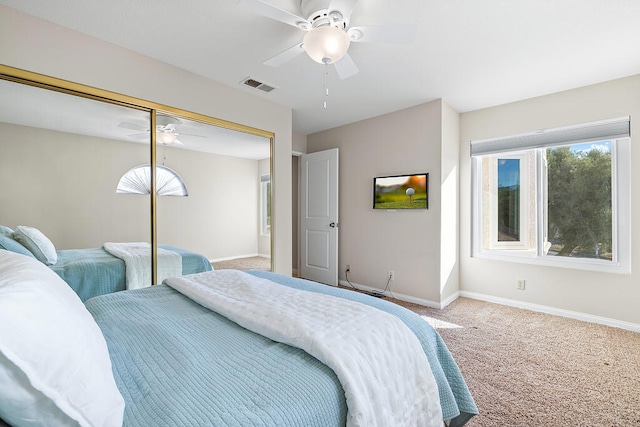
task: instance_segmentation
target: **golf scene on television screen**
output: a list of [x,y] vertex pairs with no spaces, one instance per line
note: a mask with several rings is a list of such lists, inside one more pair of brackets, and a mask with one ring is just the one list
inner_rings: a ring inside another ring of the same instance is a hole
[[409,175],[386,177],[378,177],[374,179],[374,209],[428,209],[427,188],[427,182],[428,174],[416,174]]

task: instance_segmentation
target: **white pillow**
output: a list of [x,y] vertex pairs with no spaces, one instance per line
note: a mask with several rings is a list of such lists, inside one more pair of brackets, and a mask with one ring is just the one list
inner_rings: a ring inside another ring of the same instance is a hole
[[24,226],[17,226],[17,227],[13,234],[14,239],[21,243],[24,246],[40,261],[48,265],[54,265],[57,261],[57,254],[53,244],[41,231],[34,227]]
[[105,339],[100,329],[77,295],[56,273],[35,259],[8,251],[0,251],[0,385],[0,418],[12,425],[52,425],[121,426],[123,421],[124,401],[116,385]]

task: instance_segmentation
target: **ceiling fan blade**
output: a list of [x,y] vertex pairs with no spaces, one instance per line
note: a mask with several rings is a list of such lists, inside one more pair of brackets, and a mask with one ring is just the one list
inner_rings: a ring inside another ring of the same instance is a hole
[[149,133],[147,132],[143,133],[134,134],[126,135],[130,138],[136,139],[140,139],[149,138]]
[[125,122],[121,122],[118,126],[118,127],[126,129],[134,130],[145,131],[147,130],[147,127],[131,123]]
[[305,19],[301,17],[260,0],[240,0],[238,5],[247,9],[257,14],[279,21],[297,28],[307,30],[311,29],[311,23]]
[[207,137],[203,135],[191,134],[179,132],[178,135],[182,136],[197,137],[201,138],[205,138]]
[[356,74],[360,71],[348,53],[342,58],[333,64],[337,74],[340,79],[346,79]]
[[403,44],[408,44],[412,43],[416,36],[417,32],[417,24],[401,24],[399,25],[362,26],[348,28],[347,32],[352,42],[369,42],[380,43]]
[[342,14],[344,19],[348,22],[352,13],[354,7],[358,0],[331,0],[328,9],[329,12],[338,11]]
[[273,67],[277,67],[291,60],[298,55],[304,51],[303,44],[299,43],[300,44],[295,45],[276,55],[264,62],[265,65],[268,65]]
[[158,113],[157,115],[156,113],[156,126],[162,126],[168,128],[173,127],[177,124],[181,123],[181,120],[175,117],[170,116],[165,114]]

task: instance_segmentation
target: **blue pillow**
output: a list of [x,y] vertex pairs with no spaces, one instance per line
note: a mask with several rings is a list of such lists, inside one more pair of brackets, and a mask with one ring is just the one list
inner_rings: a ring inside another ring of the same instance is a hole
[[13,232],[14,231],[10,228],[6,226],[0,225],[0,235],[11,235]]
[[57,261],[57,253],[53,244],[41,231],[34,227],[18,225],[12,236],[12,237],[26,248],[33,254],[35,258],[48,265],[54,265]]
[[0,234],[0,249],[4,249],[13,252],[29,256],[35,259],[35,257],[28,249],[18,242],[11,237],[10,235]]

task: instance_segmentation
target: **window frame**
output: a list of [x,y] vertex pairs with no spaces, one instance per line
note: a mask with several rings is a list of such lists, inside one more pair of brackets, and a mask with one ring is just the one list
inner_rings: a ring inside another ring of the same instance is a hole
[[535,150],[535,204],[535,243],[532,250],[508,250],[498,247],[483,248],[483,213],[482,158],[486,155],[506,157],[523,151],[521,146],[511,151],[507,149],[494,152],[472,155],[471,160],[471,257],[476,258],[594,271],[630,274],[631,246],[630,231],[630,199],[631,195],[630,186],[630,142],[630,136],[617,137],[569,141],[554,146],[564,146],[587,142],[611,141],[612,180],[611,184],[612,222],[612,241],[613,257],[611,261],[592,258],[566,257],[555,257],[546,255],[548,248],[545,244],[548,230],[547,199],[547,177],[544,150],[552,146],[540,145],[531,147],[526,151]]
[[[498,182],[498,161],[503,159],[508,160],[519,160],[519,183],[520,187],[519,226],[520,239],[517,241],[500,241],[497,239],[498,231],[498,221],[490,221],[489,240],[489,250],[514,250],[518,249],[523,250],[530,250],[528,245],[529,237],[529,203],[526,190],[529,186],[529,179],[528,175],[529,167],[529,161],[525,152],[513,152],[491,158],[489,168],[490,188],[499,191]],[[490,205],[489,209],[490,215],[495,217],[498,213],[498,197],[491,197]]]

